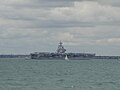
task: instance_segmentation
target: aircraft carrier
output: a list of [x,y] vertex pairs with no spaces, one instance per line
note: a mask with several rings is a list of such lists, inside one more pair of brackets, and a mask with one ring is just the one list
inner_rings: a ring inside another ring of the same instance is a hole
[[66,53],[66,49],[64,47],[62,42],[60,42],[56,51],[57,52],[38,52],[32,53],[30,54],[31,58],[31,59],[35,59],[44,60],[44,59],[49,60],[79,60],[83,59],[86,60],[91,59],[95,57],[95,53]]

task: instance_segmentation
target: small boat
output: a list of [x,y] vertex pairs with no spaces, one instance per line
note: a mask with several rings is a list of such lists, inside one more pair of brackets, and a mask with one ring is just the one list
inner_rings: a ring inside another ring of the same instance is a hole
[[31,58],[29,57],[25,57],[25,60],[29,60]]
[[66,54],[65,60],[69,60],[67,55]]

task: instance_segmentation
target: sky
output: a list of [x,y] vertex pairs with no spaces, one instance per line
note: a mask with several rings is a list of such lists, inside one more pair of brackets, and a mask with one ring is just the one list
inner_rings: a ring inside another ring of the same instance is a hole
[[68,52],[92,53],[96,53],[98,55],[120,55],[120,0],[0,0],[0,54],[28,54],[34,52],[42,52],[47,51],[52,52],[56,52],[57,47],[59,42],[62,41],[64,45]]

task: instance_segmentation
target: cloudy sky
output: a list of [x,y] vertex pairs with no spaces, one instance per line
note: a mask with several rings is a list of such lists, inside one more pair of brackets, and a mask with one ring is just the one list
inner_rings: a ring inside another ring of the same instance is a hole
[[48,51],[55,52],[59,41],[63,42],[65,47],[67,50],[67,52],[90,52],[95,53],[98,55],[120,55],[120,0],[0,0],[0,54],[28,54],[32,52],[41,51]]

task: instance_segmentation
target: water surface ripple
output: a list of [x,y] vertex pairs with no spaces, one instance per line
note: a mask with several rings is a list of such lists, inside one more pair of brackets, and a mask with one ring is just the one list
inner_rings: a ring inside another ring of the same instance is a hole
[[120,90],[120,61],[118,60],[75,60],[71,61],[57,60],[34,60],[14,59],[0,59],[0,90]]

